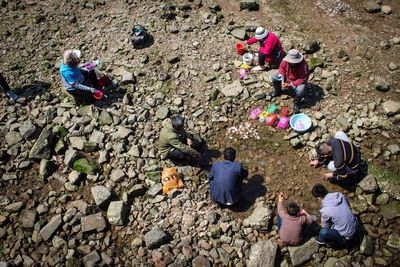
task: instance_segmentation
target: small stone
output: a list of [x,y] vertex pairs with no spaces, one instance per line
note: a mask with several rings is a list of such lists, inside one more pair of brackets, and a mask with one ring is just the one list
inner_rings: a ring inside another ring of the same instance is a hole
[[211,267],[211,265],[208,259],[205,257],[201,255],[198,256],[192,260],[192,267]]
[[67,242],[62,238],[61,237],[56,235],[56,236],[53,237],[52,242],[53,247],[54,247],[59,250],[67,246]]
[[21,227],[27,230],[32,230],[34,226],[36,220],[37,212],[34,210],[23,210],[20,215],[20,223]]
[[388,15],[392,13],[392,8],[390,6],[386,5],[381,5],[381,10],[384,14]]
[[399,65],[395,64],[397,63],[391,62],[388,64],[388,68],[390,71],[394,71],[398,69],[399,69]]
[[256,0],[240,0],[240,10],[242,10],[246,9],[250,11],[257,11],[259,8],[259,6]]
[[119,169],[114,169],[111,174],[110,177],[110,179],[114,182],[119,182],[123,180],[126,176],[125,172],[123,170]]
[[229,97],[236,97],[240,95],[243,91],[243,88],[239,80],[235,81],[231,84],[226,86],[223,88],[222,88],[221,92],[224,96]]
[[101,212],[98,213],[86,216],[81,218],[81,228],[82,232],[87,232],[95,230],[98,232],[99,232],[103,231],[106,227],[107,226],[106,221],[103,216]]
[[389,150],[391,154],[396,155],[400,152],[400,146],[396,144],[392,144],[388,146],[387,147],[388,151]]
[[130,129],[128,129],[122,126],[118,126],[118,136],[120,139],[124,139],[128,137],[128,136],[132,134],[132,130]]
[[100,256],[96,250],[93,251],[82,258],[82,262],[83,262],[85,266],[96,266],[97,263],[101,261],[101,257]]
[[157,118],[161,120],[163,120],[168,117],[169,113],[169,107],[165,106],[161,106],[157,111],[156,114],[156,118]]
[[370,255],[370,256],[374,254],[374,250],[375,246],[373,241],[372,240],[368,235],[364,235],[364,237],[360,246],[360,253],[361,253],[365,255]]
[[385,101],[382,105],[383,110],[385,111],[386,115],[391,116],[395,115],[399,113],[400,113],[400,102],[398,102],[391,100]]
[[122,201],[114,201],[110,203],[110,204],[107,211],[107,217],[110,224],[115,225],[123,225],[126,220],[128,213],[128,209],[124,202]]
[[4,210],[11,213],[17,212],[21,210],[23,208],[24,204],[23,202],[16,202],[12,203],[4,207]]
[[164,244],[168,241],[168,237],[166,233],[160,228],[157,226],[150,231],[145,234],[144,239],[147,247],[150,249],[156,248]]
[[55,164],[52,162],[46,159],[42,159],[40,163],[39,169],[39,173],[40,177],[45,178],[49,177],[53,172],[55,167]]
[[270,228],[273,216],[273,211],[271,207],[268,207],[260,206],[255,208],[250,216],[243,221],[243,225],[246,226],[256,227],[260,227],[268,229]]
[[61,216],[60,214],[55,216],[40,230],[40,234],[45,241],[49,240],[51,236],[55,233],[62,224],[63,223],[62,218],[62,214]]
[[376,77],[375,80],[375,89],[378,91],[384,92],[388,92],[390,89],[389,85],[387,84],[386,80],[380,77]]
[[19,132],[9,131],[5,136],[6,141],[9,146],[12,146],[18,143],[23,140],[23,139],[20,133]]
[[374,175],[370,174],[369,173],[359,184],[359,185],[364,192],[369,193],[375,193],[379,188]]
[[81,181],[83,177],[82,178],[82,174],[76,171],[73,171],[69,174],[68,178],[69,182],[73,185],[78,185]]
[[69,139],[71,147],[76,149],[81,150],[84,148],[84,140],[80,137],[70,137]]
[[389,201],[389,195],[385,193],[384,193],[380,195],[376,198],[376,204],[379,205],[386,205]]
[[319,41],[314,40],[310,40],[312,41],[309,41],[305,44],[304,49],[305,53],[307,53],[311,54],[317,52],[320,48],[320,46]]
[[102,207],[104,207],[108,205],[109,200],[111,196],[111,194],[110,190],[103,186],[95,186],[91,188],[91,192],[97,206]]
[[367,0],[369,1],[365,2],[364,7],[367,12],[372,13],[379,12],[381,9],[380,5],[374,0]]
[[43,129],[41,133],[30,151],[29,156],[30,159],[50,159],[51,155],[52,148],[53,142],[53,133],[46,129]]
[[299,138],[293,138],[291,139],[290,140],[290,145],[294,148],[299,148],[303,145]]
[[389,235],[389,238],[387,242],[387,246],[388,246],[395,249],[400,249],[400,239],[399,235],[395,234],[397,233],[393,233]]
[[147,192],[148,195],[152,197],[154,197],[160,193],[162,191],[163,187],[161,183],[156,183],[155,185],[150,188]]
[[382,206],[380,212],[383,217],[388,220],[391,220],[395,218],[400,216],[400,203],[397,201],[390,201],[389,204]]
[[231,35],[236,38],[240,40],[245,40],[246,38],[246,33],[245,29],[241,28],[238,28],[231,31]]

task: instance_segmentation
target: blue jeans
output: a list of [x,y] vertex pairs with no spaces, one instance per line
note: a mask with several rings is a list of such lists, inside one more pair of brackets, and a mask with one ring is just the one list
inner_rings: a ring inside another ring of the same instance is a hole
[[277,219],[277,223],[278,231],[279,231],[282,225],[282,220],[280,216],[278,214]]
[[[287,89],[289,93],[290,92],[294,92],[296,96],[300,98],[303,97],[305,90],[306,84],[301,84],[297,86],[291,86]],[[275,90],[279,91],[280,92],[282,90],[281,85],[282,82],[278,76],[280,74],[277,72],[272,76],[272,80]]]
[[319,238],[324,242],[328,243],[345,244],[347,241],[344,237],[339,234],[337,230],[332,229],[328,228],[322,228],[319,233]]

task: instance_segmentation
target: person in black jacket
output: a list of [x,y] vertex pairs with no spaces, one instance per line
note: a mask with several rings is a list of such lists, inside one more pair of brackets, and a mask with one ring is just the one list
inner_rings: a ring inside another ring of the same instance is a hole
[[339,131],[335,134],[335,138],[331,138],[327,143],[323,143],[319,145],[316,149],[318,156],[318,158],[310,162],[310,166],[317,167],[325,163],[327,167],[330,172],[326,173],[325,176],[329,181],[335,183],[339,183],[349,178],[357,173],[359,169],[360,155],[358,147],[350,142],[350,140],[345,133]]

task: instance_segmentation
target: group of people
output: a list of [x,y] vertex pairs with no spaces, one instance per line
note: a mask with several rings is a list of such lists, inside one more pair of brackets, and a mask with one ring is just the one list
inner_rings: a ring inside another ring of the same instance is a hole
[[258,42],[260,46],[258,50],[258,65],[251,70],[258,71],[262,71],[267,69],[267,63],[270,67],[279,66],[278,72],[272,76],[274,91],[269,94],[272,98],[280,96],[284,92],[288,94],[294,94],[294,98],[293,113],[299,113],[301,108],[301,101],[305,94],[305,90],[307,83],[310,74],[308,64],[301,53],[296,49],[292,49],[286,54],[278,37],[273,33],[268,31],[262,27],[257,27],[255,34],[256,35],[244,42],[247,46]]
[[[312,195],[321,201],[321,220],[322,228],[315,240],[321,244],[329,243],[344,244],[351,239],[357,228],[357,219],[353,214],[344,195],[338,192],[329,193],[323,185],[317,183],[312,190]],[[331,183],[342,183],[346,181],[351,181],[351,177],[357,174],[360,158],[358,147],[352,143],[345,133],[339,131],[328,142],[320,144],[316,149],[318,158],[310,162],[310,166],[317,167],[325,164],[329,172],[324,175]],[[235,162],[236,152],[233,148],[229,147],[223,151],[224,160],[215,163],[212,167],[208,177],[210,188],[210,196],[213,201],[223,206],[234,206],[245,200],[243,193],[243,181],[249,174],[240,162]],[[181,116],[174,116],[161,130],[159,142],[159,151],[161,159],[169,159],[176,163],[184,163],[197,165],[202,156],[200,152],[203,141],[197,135],[185,131],[184,120]],[[277,206],[279,235],[281,243],[293,245],[300,244],[303,238],[303,227],[315,221],[316,217],[299,208],[295,202],[290,202],[284,207],[284,194],[280,192]]]

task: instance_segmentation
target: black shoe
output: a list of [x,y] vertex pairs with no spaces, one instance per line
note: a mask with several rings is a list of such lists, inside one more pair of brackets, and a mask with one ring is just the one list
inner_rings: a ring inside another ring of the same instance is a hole
[[325,245],[327,243],[323,241],[322,242],[322,238],[321,240],[319,236],[315,236],[317,237],[314,237],[315,242],[321,245]]
[[300,105],[296,103],[295,102],[293,109],[293,113],[297,114],[300,113]]
[[273,98],[277,97],[281,95],[281,92],[276,91],[272,91],[274,92],[269,93],[269,97],[270,96]]

